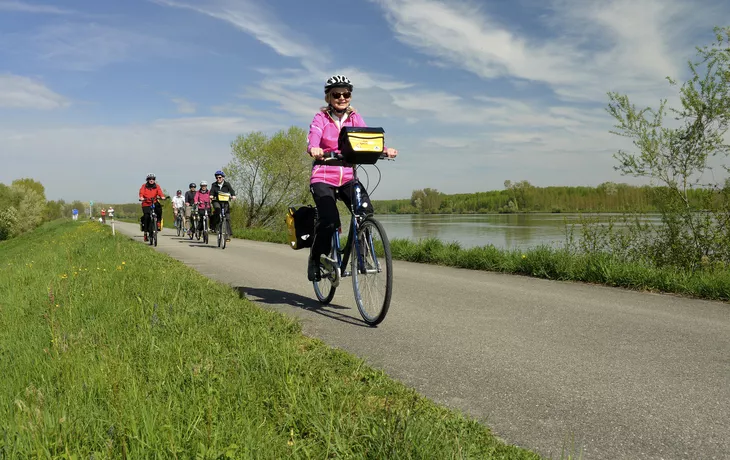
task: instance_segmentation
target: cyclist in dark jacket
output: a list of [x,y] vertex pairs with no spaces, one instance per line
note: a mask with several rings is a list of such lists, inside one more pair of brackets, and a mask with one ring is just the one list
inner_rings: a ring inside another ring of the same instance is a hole
[[184,227],[188,229],[188,233],[192,233],[193,229],[191,224],[192,220],[192,212],[198,209],[194,209],[194,205],[196,192],[196,183],[189,183],[189,190],[185,192],[184,199],[185,203],[184,214]]
[[[225,180],[225,175],[223,171],[218,170],[215,173],[216,180],[210,188],[210,194],[213,210],[211,218],[211,229],[217,229],[218,217],[220,213],[221,203],[218,199],[218,193],[221,192],[230,194],[230,201],[235,200],[236,192],[228,181]],[[228,234],[230,238],[230,228]]]

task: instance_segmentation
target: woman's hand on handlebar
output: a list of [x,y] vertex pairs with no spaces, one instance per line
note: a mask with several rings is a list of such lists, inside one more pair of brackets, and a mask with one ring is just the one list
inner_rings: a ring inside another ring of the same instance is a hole
[[317,147],[313,147],[310,151],[310,156],[314,158],[316,160],[322,159],[324,155],[324,152],[322,148]]
[[398,150],[393,148],[388,148],[385,150],[385,154],[388,158],[392,159],[395,158],[398,154]]

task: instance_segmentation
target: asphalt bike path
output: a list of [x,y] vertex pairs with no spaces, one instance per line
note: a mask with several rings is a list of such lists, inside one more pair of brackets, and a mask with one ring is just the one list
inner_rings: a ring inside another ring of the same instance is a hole
[[[351,279],[345,277],[330,306],[320,306],[306,276],[307,250],[294,251],[284,245],[233,239],[224,251],[216,247],[214,234],[209,245],[176,236],[173,229],[165,229],[160,235],[157,249],[191,266],[207,277],[226,283],[263,307],[301,318],[304,333],[352,353],[437,402],[462,411],[489,425],[503,440],[558,459],[563,451],[583,452],[583,459],[730,459],[730,304],[590,285],[395,261],[393,298],[387,318],[376,328],[367,327],[360,317],[353,298]],[[116,223],[116,230],[142,242],[138,224]]]

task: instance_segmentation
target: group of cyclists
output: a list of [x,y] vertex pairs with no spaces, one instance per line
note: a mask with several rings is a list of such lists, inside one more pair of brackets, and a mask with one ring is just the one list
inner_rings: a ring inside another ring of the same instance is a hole
[[[319,276],[320,255],[327,254],[330,250],[332,231],[340,226],[339,214],[337,210],[336,199],[342,199],[349,207],[352,200],[353,167],[340,161],[330,161],[327,154],[337,151],[340,130],[344,127],[366,127],[364,120],[350,104],[354,87],[349,78],[343,75],[334,75],[325,82],[324,90],[326,106],[320,108],[314,117],[309,129],[307,152],[313,159],[310,183],[310,191],[316,204],[317,216],[314,239],[308,265],[308,279],[314,282]],[[173,210],[176,217],[181,211],[184,217],[183,224],[187,232],[194,231],[190,226],[192,213],[196,212],[201,217],[197,225],[202,226],[202,213],[206,209],[212,209],[210,227],[216,230],[222,204],[217,198],[219,192],[229,193],[231,200],[235,199],[235,192],[230,184],[225,179],[225,174],[220,170],[215,173],[215,181],[208,191],[206,180],[200,182],[200,188],[196,190],[196,183],[191,183],[184,197],[179,189],[173,201]],[[157,184],[155,174],[149,174],[145,183],[140,190],[140,199],[143,211],[142,222],[143,230],[148,228],[151,204],[165,198],[161,187]],[[361,184],[357,184],[362,192],[361,201],[369,215],[374,212],[366,190]],[[387,147],[383,152],[390,158],[395,158],[399,152],[395,149]],[[157,212],[161,216],[161,207]]]
[[[222,206],[228,206],[228,202],[220,199],[224,193],[231,201],[236,199],[236,194],[231,184],[226,180],[224,171],[219,170],[214,173],[215,180],[209,190],[207,181],[201,181],[199,187],[194,183],[190,183],[187,191],[183,197],[182,190],[177,190],[176,196],[172,198],[172,208],[175,220],[178,221],[178,215],[182,216],[183,231],[191,236],[195,231],[202,232],[206,213],[208,211],[210,218],[210,228],[216,229],[219,224],[219,217]],[[157,216],[162,216],[162,204],[160,200],[166,200],[162,187],[158,184],[154,172],[146,175],[146,181],[141,187],[139,193],[139,199],[142,203],[141,229],[144,233],[144,241],[148,241],[148,234],[150,230],[151,216],[153,205]],[[161,230],[161,220],[157,221],[157,231]],[[231,228],[227,232],[227,241],[230,241]],[[193,227],[193,223],[197,220],[197,229]]]

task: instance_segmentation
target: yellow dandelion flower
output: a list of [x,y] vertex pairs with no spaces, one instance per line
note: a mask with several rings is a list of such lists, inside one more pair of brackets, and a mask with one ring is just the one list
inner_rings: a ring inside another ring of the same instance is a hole
[[526,259],[527,256],[524,254],[522,255],[522,259]]
[[124,261],[122,261],[122,265],[126,265],[126,262]]

